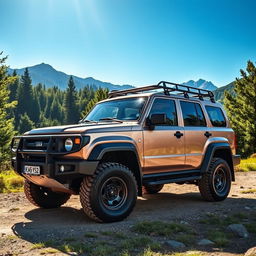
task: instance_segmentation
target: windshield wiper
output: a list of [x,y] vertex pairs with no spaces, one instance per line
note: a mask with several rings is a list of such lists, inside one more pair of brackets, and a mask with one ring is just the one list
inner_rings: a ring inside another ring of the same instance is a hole
[[90,120],[84,119],[86,120],[82,120],[81,122],[78,123],[97,123],[97,121]]
[[123,121],[115,118],[107,117],[105,118],[100,118],[99,121],[113,121],[121,123],[123,123]]

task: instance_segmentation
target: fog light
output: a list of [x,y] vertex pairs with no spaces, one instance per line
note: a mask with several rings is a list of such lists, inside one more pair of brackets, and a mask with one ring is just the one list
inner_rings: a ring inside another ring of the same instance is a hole
[[65,169],[64,165],[61,165],[60,167],[60,171],[63,172],[65,171]]

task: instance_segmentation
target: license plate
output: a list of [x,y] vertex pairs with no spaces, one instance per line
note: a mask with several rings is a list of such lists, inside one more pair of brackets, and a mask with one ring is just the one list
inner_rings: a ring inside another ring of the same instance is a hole
[[35,175],[40,175],[40,166],[31,166],[25,165],[24,168],[23,172],[24,174]]

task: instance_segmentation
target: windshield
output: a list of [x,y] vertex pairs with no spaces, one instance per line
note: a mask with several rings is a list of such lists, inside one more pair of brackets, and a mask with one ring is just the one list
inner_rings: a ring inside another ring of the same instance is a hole
[[115,100],[108,101],[97,104],[92,110],[84,119],[84,121],[101,121],[101,120],[105,121],[109,120],[110,121],[120,120],[125,121],[134,120],[138,120],[141,114],[144,105],[146,101],[146,97],[139,97],[141,98],[135,97],[137,98],[131,98]]

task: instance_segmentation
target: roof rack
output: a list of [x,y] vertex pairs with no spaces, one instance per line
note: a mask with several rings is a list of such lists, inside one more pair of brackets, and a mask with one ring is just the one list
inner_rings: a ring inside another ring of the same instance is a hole
[[132,93],[136,94],[137,93],[155,90],[162,89],[165,95],[170,95],[171,92],[180,92],[177,94],[183,94],[185,98],[189,98],[191,94],[193,97],[197,97],[201,100],[204,100],[204,98],[209,98],[213,103],[215,102],[214,95],[212,91],[198,88],[192,87],[186,85],[169,82],[165,81],[162,81],[155,85],[146,86],[130,89],[122,90],[118,90],[110,91],[109,94],[109,98],[111,98],[119,96],[123,96]]

